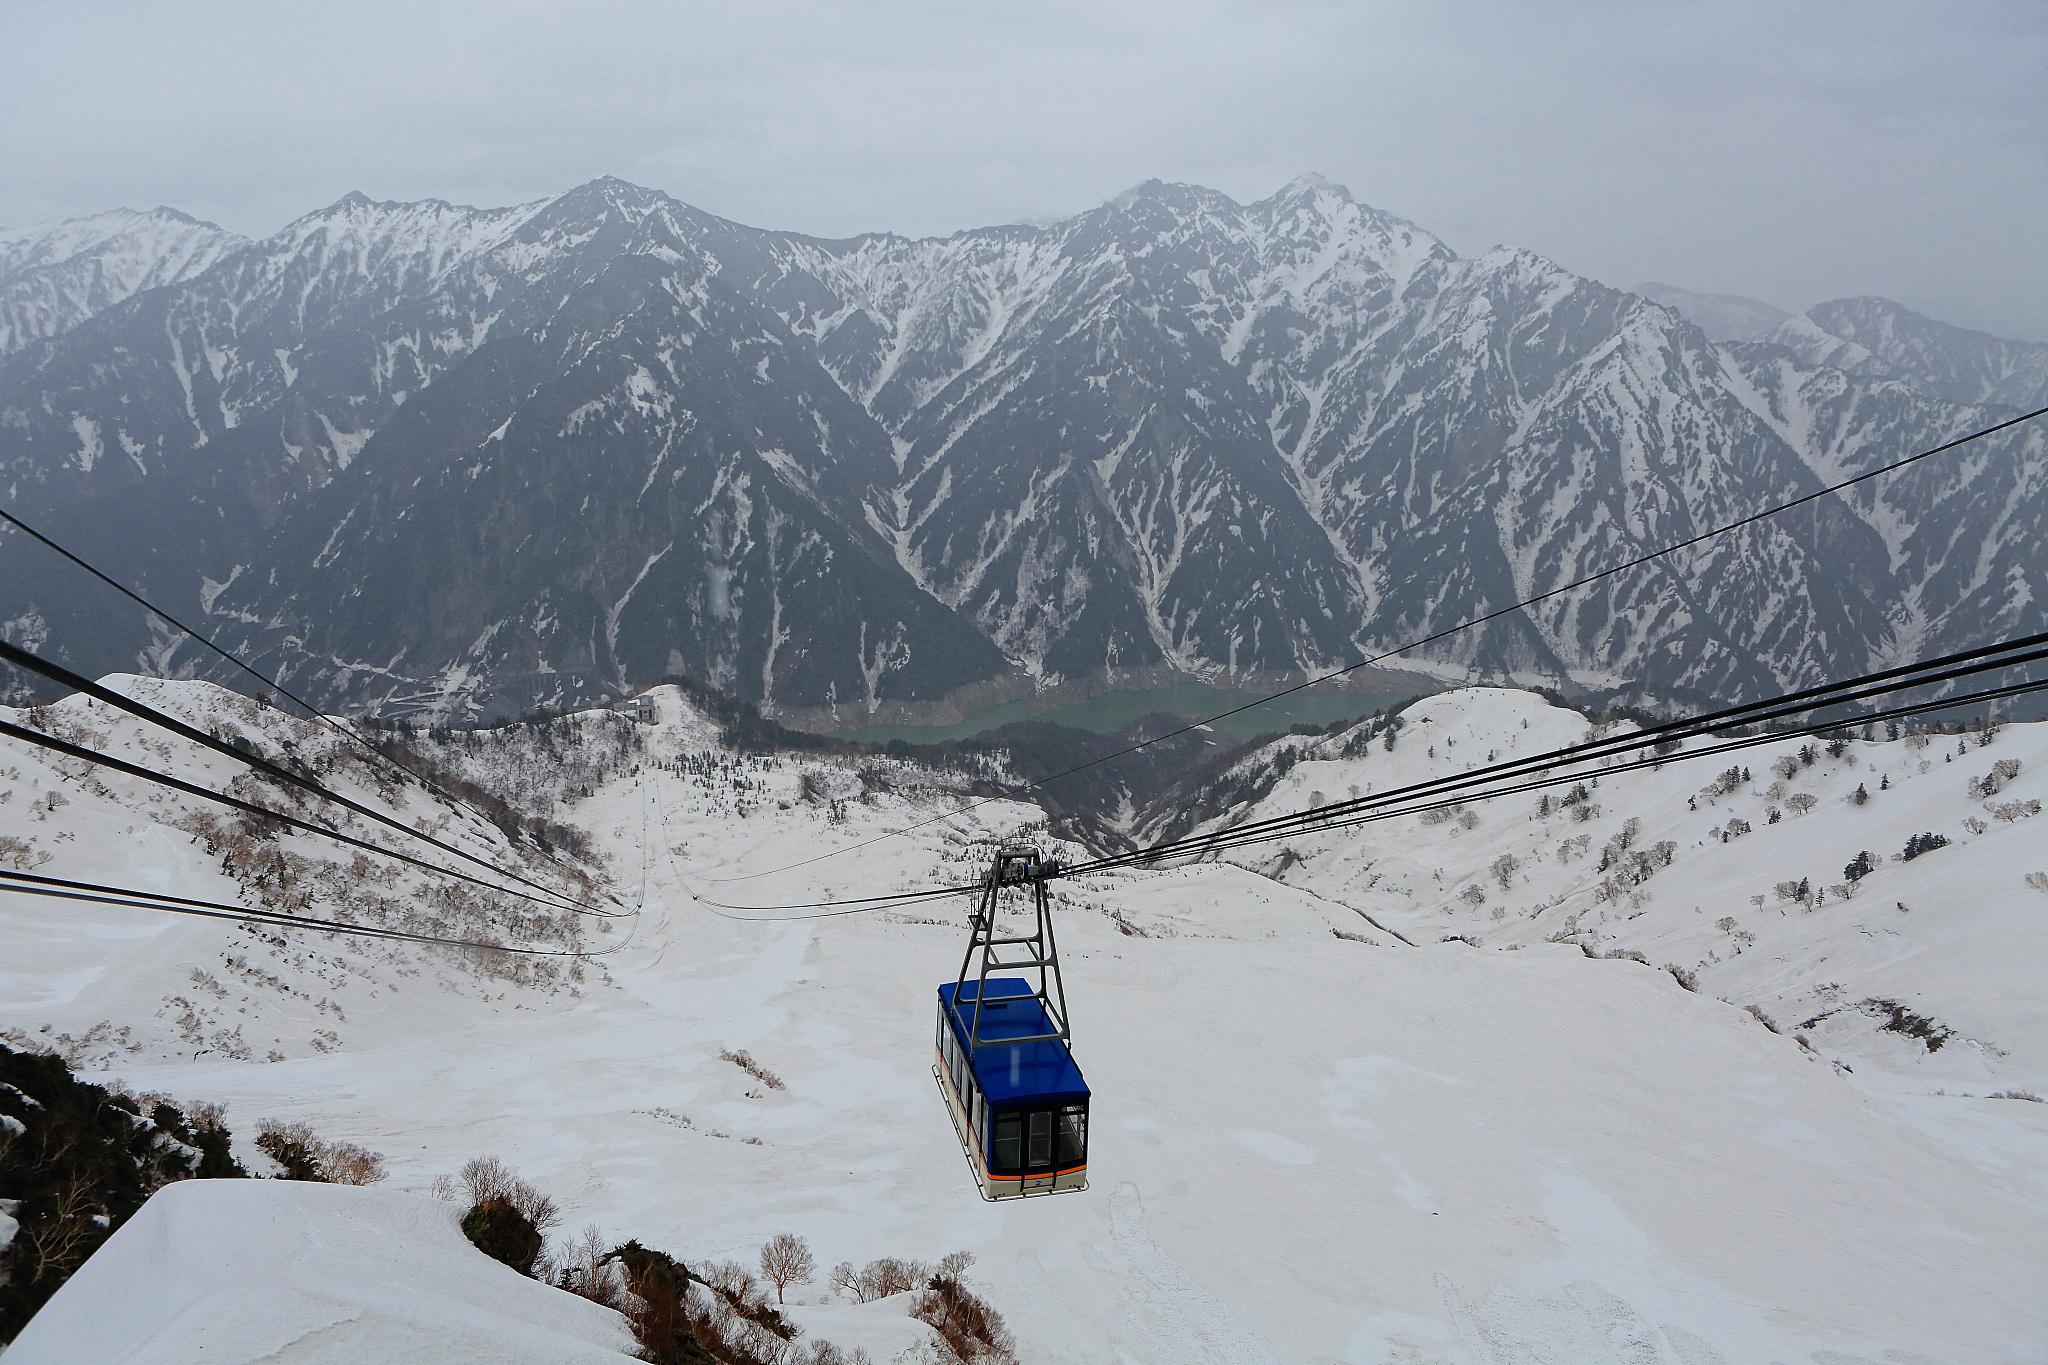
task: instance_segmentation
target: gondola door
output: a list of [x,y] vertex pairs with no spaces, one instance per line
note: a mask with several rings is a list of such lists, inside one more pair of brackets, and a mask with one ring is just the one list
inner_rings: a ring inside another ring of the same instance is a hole
[[1025,1192],[1052,1188],[1056,1178],[1053,1160],[1054,1115],[1050,1110],[1040,1109],[1028,1112],[1022,1188]]

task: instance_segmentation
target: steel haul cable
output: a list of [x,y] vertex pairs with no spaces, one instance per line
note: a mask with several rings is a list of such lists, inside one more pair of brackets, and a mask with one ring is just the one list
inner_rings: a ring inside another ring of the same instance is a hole
[[595,915],[610,914],[584,902],[452,845],[359,802],[339,794],[313,780],[269,760],[246,751],[133,698],[113,690],[6,641],[0,639],[0,660],[37,674],[114,707],[265,774],[409,836],[415,837],[499,876],[566,902],[564,908],[579,908]]
[[[1071,877],[1180,856],[1204,856],[1214,851],[1358,825],[1648,767],[1708,757],[1846,727],[1958,708],[2048,690],[2048,680],[2018,683],[1750,736],[1706,748],[1659,755],[1588,771],[1571,771],[1511,786],[1446,797],[1446,791],[1550,769],[1571,761],[1539,755],[1363,798],[1275,818],[1275,823],[1197,836],[1061,868],[1060,877]],[[1989,671],[2048,659],[2048,635],[2038,635],[1845,680],[1629,735],[1567,747],[1582,762],[1666,743],[1674,729],[1691,725],[1688,737],[1712,736],[1800,712],[1813,712]],[[869,912],[889,905],[977,891],[978,883],[837,902],[735,906],[709,902],[729,909],[815,911],[820,913],[753,916],[760,922],[821,918]],[[1396,808],[1374,810],[1373,802]]]
[[[1748,736],[1708,748],[1644,758],[1588,772],[1571,772],[1508,787],[1336,819],[1314,819],[1292,828],[1235,838],[1230,830],[1199,842],[1201,847],[1176,849],[1165,853],[1144,850],[1074,866],[1062,875],[1076,875],[1153,861],[1161,857],[1190,856],[1356,826],[1551,787],[1581,782],[1594,778],[1728,753],[1849,727],[1974,705],[2048,690],[2048,680],[2035,680],[1843,718],[1825,720],[1788,730]],[[1301,812],[1312,817],[1320,812]]]
[[[1639,749],[1735,727],[1764,723],[1801,712],[1852,702],[1912,687],[1929,686],[1980,673],[2048,658],[2048,633],[2040,633],[1995,645],[1964,651],[1660,725],[1621,736],[1588,740],[1546,752],[1315,808],[1326,817],[1464,787],[1525,772],[1588,761],[1619,751]],[[1236,835],[1304,820],[1306,812],[1272,818],[1228,831]],[[1196,835],[1143,849],[1147,857],[1161,856],[1204,841]]]
[[[497,823],[467,800],[443,791],[435,782],[362,736],[353,726],[343,725],[276,680],[250,665],[209,638],[7,510],[0,507],[0,520],[14,527],[186,635],[245,674],[304,709],[313,720],[335,731],[350,743],[379,758],[441,797],[469,811],[476,819],[493,826]],[[567,870],[569,866],[543,844],[536,843],[537,850],[550,861]]]
[[617,951],[624,943],[603,950],[545,949],[442,936],[232,905],[227,903],[0,869],[0,893],[24,894],[41,898],[111,905],[279,927],[433,945],[472,948],[530,956],[596,957]]
[[10,722],[0,721],[0,735],[15,739],[253,815],[274,820],[296,829],[402,862],[434,874],[455,878],[495,893],[523,899],[552,910],[608,918],[621,917],[611,912],[589,910],[544,899],[519,889],[497,885],[456,869],[443,867],[324,826],[195,784],[156,770]]

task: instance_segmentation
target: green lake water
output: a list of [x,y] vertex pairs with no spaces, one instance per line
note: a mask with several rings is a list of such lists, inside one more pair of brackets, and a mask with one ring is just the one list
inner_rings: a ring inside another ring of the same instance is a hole
[[[1252,702],[1266,693],[1232,690],[1192,682],[1173,685],[1111,692],[1084,700],[1049,705],[1037,699],[1025,699],[986,708],[959,722],[948,724],[886,724],[830,731],[839,737],[873,743],[901,740],[912,743],[933,743],[966,738],[1016,721],[1035,720],[1104,733],[1117,732],[1145,716],[1166,713],[1192,720],[1213,715]],[[1298,723],[1323,724],[1360,718],[1389,703],[1406,699],[1412,692],[1346,692],[1313,687],[1216,722],[1216,729],[1238,740],[1283,731]]]

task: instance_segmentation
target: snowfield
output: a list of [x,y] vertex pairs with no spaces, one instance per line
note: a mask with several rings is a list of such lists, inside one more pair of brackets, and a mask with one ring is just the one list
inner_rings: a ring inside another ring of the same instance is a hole
[[619,1314],[539,1284],[475,1252],[458,1228],[459,1211],[444,1202],[395,1191],[280,1181],[186,1181],[161,1190],[93,1256],[4,1353],[9,1365],[68,1365],[82,1361],[187,1361],[353,1365],[368,1361],[432,1360],[521,1365],[612,1365],[635,1358],[631,1332]]
[[[2043,796],[2048,726],[2009,725],[1993,742],[1861,743],[1802,767],[1770,798],[1772,747],[1745,753],[1753,779],[1706,799],[1716,760],[1601,779],[1595,817],[1535,814],[1536,794],[1474,806],[1475,824],[1407,819],[1295,842],[1295,857],[1094,876],[1065,885],[1059,934],[1080,1062],[1095,1092],[1088,1192],[994,1206],[979,1202],[930,1071],[936,985],[957,970],[966,920],[958,900],[798,921],[705,903],[770,906],[964,881],[990,837],[1044,831],[1042,811],[1010,801],[783,874],[724,880],[875,837],[957,801],[942,777],[877,760],[731,754],[677,692],[662,690],[640,748],[580,773],[552,816],[589,830],[638,920],[608,926],[581,981],[493,978],[431,948],[298,942],[125,910],[0,903],[0,1020],[134,1086],[226,1102],[239,1137],[278,1117],[384,1152],[392,1179],[372,1192],[233,1187],[233,1200],[360,1201],[376,1218],[328,1249],[364,1271],[348,1302],[397,1305],[395,1323],[470,1311],[469,1289],[505,1274],[479,1256],[462,1265],[447,1211],[409,1197],[474,1154],[492,1151],[614,1240],[632,1237],[691,1262],[743,1261],[780,1230],[807,1237],[820,1263],[973,1251],[971,1283],[1008,1317],[1026,1361],[1633,1365],[2023,1365],[2048,1352],[2048,1105],[1988,1095],[2048,1084],[2048,1033],[2037,994],[2048,895],[2029,886],[2048,824],[1986,810]],[[1586,721],[1522,693],[1471,689],[1411,707],[1394,749],[1297,763],[1251,818],[1580,738]],[[159,1198],[90,1267],[25,1336],[22,1359],[103,1358],[101,1328],[176,1359],[193,1326],[172,1309],[193,1269],[148,1250],[173,1213],[218,1232],[245,1214],[188,1185]],[[34,835],[53,875],[158,876],[190,895],[234,894],[162,824],[177,807],[116,784],[25,822],[57,778],[13,750],[0,759],[0,832]],[[251,1255],[239,1275],[192,1290],[258,1315],[249,1331],[310,1333],[336,1308],[290,1292],[289,1258]],[[900,1311],[834,1304],[822,1277],[790,1296],[809,1331],[886,1359],[923,1347]],[[507,1358],[569,1359],[623,1347],[526,1306],[549,1292],[522,1282],[498,1297]],[[283,1055],[269,1062],[187,1039],[170,1003],[235,957],[280,983],[241,972],[217,1022]],[[1653,875],[1600,900],[1602,851],[1632,815],[1642,823],[1623,854],[1673,844]],[[1885,856],[1859,891],[1812,906],[1774,899],[1778,880],[1835,885],[1859,848]],[[1883,1025],[1861,1000],[1887,999],[1950,1030],[1939,1048]],[[510,739],[462,755],[468,771],[545,772]],[[117,1284],[132,1286],[133,1310],[111,1324],[69,1306]],[[2021,766],[1990,798],[1964,789],[2005,757]],[[1908,864],[1889,860],[1924,830],[1956,841]],[[720,1055],[740,1048],[785,1082],[772,1090]],[[452,1347],[415,1340],[409,1358],[463,1359]],[[1488,869],[1505,853],[1521,861],[1503,891]],[[1768,824],[1793,790],[1818,800]],[[1660,967],[1698,968],[1697,993]],[[204,709],[214,689],[173,683]]]

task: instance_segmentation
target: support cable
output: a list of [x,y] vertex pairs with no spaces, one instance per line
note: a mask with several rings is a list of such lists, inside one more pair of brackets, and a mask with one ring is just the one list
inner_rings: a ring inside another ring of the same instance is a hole
[[[354,726],[344,724],[206,636],[0,506],[0,518],[195,641],[248,676],[301,707],[311,719],[331,729],[351,743],[383,760],[437,795],[466,810],[483,823],[497,828],[497,823],[468,800],[444,790],[430,778],[363,736]],[[570,866],[542,843],[535,840],[537,852],[566,871]]]
[[610,911],[589,910],[548,900],[519,889],[497,885],[456,869],[444,867],[361,838],[180,779],[162,772],[10,722],[0,721],[0,735],[21,741],[253,815],[278,821],[289,827],[400,861],[434,874],[455,878],[492,892],[519,898],[556,912],[562,911],[605,918],[623,917]]
[[268,776],[411,837],[417,838],[499,876],[567,902],[562,908],[580,908],[592,914],[611,914],[453,845],[382,812],[340,794],[314,780],[263,757],[248,752],[131,697],[115,691],[0,638],[0,661],[29,671],[126,712],[189,741],[244,764]]
[[624,943],[600,950],[537,948],[442,936],[232,905],[224,902],[176,896],[101,884],[0,869],[0,893],[12,893],[52,899],[121,906],[271,926],[443,946],[471,948],[531,956],[598,957],[617,951]]
[[[1995,645],[1944,656],[1640,730],[1625,735],[1594,739],[1444,777],[1423,781],[1233,828],[1228,835],[1251,833],[1388,805],[1399,801],[1466,788],[1490,781],[1746,726],[1920,686],[1926,686],[2048,658],[2048,633],[2040,633]],[[1210,836],[1188,836],[1139,850],[1149,859],[1205,843]]]
[[[1665,755],[1655,755],[1589,772],[1578,771],[1452,798],[1355,815],[1342,819],[1320,818],[1318,822],[1241,837],[1223,831],[1197,848],[1158,852],[1150,849],[1074,866],[1062,875],[1076,875],[1155,861],[1160,857],[1192,856],[1303,835],[1356,827],[1363,824],[1517,794],[1660,765],[1713,756],[1878,721],[1893,720],[2048,690],[2048,678],[1986,689],[1962,695],[1814,723],[1789,730],[1744,737],[1707,748]],[[1301,814],[1320,816],[1320,810]]]

